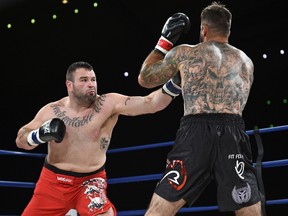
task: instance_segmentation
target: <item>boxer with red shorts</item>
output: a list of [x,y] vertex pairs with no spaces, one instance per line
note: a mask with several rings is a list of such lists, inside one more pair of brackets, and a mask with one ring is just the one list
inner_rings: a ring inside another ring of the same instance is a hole
[[70,209],[77,209],[78,214],[83,215],[98,215],[107,212],[112,206],[115,216],[116,214],[116,210],[113,204],[109,200],[106,193],[107,187],[107,180],[104,166],[95,172],[87,173],[81,173],[71,172],[59,169],[51,165],[45,159],[45,163],[38,182],[37,182],[33,197],[21,216],[42,215],[64,216]]
[[33,196],[27,207],[22,214],[25,216],[38,216],[45,215],[58,216],[63,216],[72,209],[77,211],[81,216],[99,215],[104,216],[116,216],[116,211],[114,206],[107,197],[107,182],[106,173],[104,168],[106,163],[106,155],[112,135],[113,130],[118,120],[120,115],[132,116],[155,113],[165,108],[171,103],[172,99],[180,94],[181,89],[172,79],[156,90],[145,96],[129,96],[113,92],[100,95],[97,92],[97,86],[96,75],[91,65],[87,62],[79,61],[71,64],[66,71],[66,85],[68,96],[62,98],[44,105],[30,122],[20,128],[17,133],[16,142],[17,147],[27,150],[32,150],[38,146],[47,143],[48,152],[46,158],[39,180],[36,185]]

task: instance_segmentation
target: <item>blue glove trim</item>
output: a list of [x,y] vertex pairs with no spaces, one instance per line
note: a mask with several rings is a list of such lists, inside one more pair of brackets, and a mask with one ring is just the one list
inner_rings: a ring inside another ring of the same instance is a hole
[[181,87],[180,87],[173,83],[172,79],[171,79],[166,83],[164,84],[162,88],[163,92],[169,95],[173,98],[177,96],[182,92]]
[[33,131],[32,131],[28,134],[27,141],[28,141],[28,145],[33,146],[37,146],[37,145],[45,143],[46,142],[42,141],[39,137],[39,133],[38,135],[39,132],[38,129]]

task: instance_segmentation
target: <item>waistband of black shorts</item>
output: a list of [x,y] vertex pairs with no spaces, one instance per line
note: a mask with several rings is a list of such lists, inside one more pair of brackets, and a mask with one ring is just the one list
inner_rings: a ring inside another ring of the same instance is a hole
[[240,115],[236,114],[220,113],[203,113],[199,114],[194,114],[183,116],[181,119],[181,123],[183,123],[185,124],[189,122],[192,123],[199,123],[227,125],[236,126],[242,128],[240,129],[245,129],[245,123],[243,119]]
[[70,171],[60,169],[48,163],[47,158],[45,158],[44,167],[48,169],[57,174],[67,175],[69,176],[80,177],[84,177],[99,173],[100,172],[104,170],[105,169],[105,165],[104,165],[100,168],[99,169],[92,172],[86,173],[82,173]]

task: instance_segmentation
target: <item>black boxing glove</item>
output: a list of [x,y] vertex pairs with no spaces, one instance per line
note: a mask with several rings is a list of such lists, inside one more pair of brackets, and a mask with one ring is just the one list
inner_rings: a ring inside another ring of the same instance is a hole
[[45,143],[52,140],[55,140],[55,142],[60,143],[63,139],[66,131],[66,127],[64,123],[61,119],[57,118],[53,118],[53,119],[47,121],[39,128],[30,132],[27,137],[28,145],[33,146],[37,146],[37,145]]
[[169,51],[180,37],[180,36],[183,32],[187,33],[190,28],[190,21],[188,17],[188,16],[183,13],[176,13],[170,17],[166,22],[163,27],[160,39],[158,41],[157,45],[155,46],[155,50],[160,51],[164,56]]
[[173,76],[170,80],[163,85],[162,90],[163,93],[166,94],[170,95],[173,99],[179,95],[182,92],[181,87],[181,79],[179,71],[178,73]]

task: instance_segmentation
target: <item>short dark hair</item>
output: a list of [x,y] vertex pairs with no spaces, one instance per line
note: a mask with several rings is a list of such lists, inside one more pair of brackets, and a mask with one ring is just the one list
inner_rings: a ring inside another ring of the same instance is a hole
[[230,34],[230,30],[231,26],[232,16],[231,12],[227,9],[225,5],[219,2],[214,1],[209,5],[202,10],[201,15],[201,24],[205,24],[214,31],[214,32],[224,36],[228,36]]
[[66,76],[66,80],[74,81],[74,73],[77,69],[82,68],[84,68],[90,70],[90,71],[94,69],[93,68],[89,63],[82,61],[77,61],[79,62],[75,62],[70,65],[67,70]]

